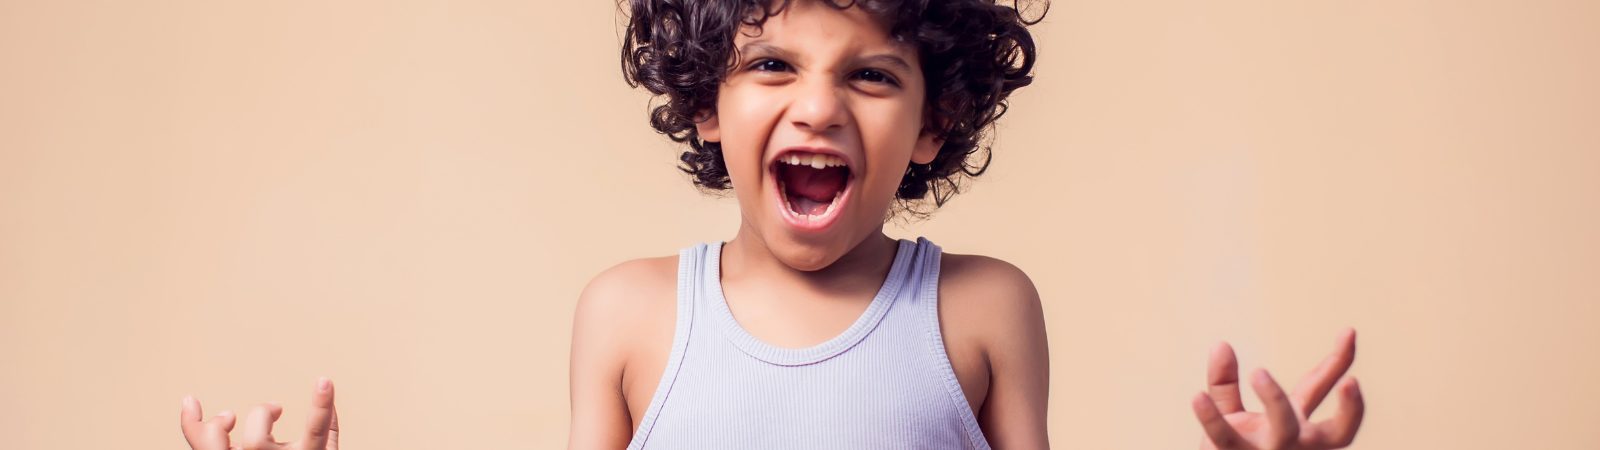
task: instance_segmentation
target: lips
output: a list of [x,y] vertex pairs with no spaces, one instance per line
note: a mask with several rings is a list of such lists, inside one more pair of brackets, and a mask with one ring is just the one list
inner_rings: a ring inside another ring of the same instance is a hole
[[814,232],[827,229],[842,214],[842,206],[848,202],[852,189],[853,176],[849,162],[842,153],[830,149],[810,148],[789,148],[779,153],[769,167],[775,187],[779,212],[786,222],[797,230]]

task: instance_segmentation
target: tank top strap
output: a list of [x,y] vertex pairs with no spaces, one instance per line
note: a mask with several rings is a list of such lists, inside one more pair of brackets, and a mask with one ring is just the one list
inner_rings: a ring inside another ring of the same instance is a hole
[[931,349],[946,391],[955,405],[968,438],[974,449],[990,449],[973,410],[969,404],[951,365],[943,339],[939,319],[939,280],[942,258],[942,248],[923,237],[918,237],[917,244],[915,302],[920,309],[919,313],[927,333],[928,344]]
[[913,243],[915,256],[912,263],[912,269],[908,275],[907,283],[914,284],[910,288],[915,294],[919,303],[923,303],[923,300],[936,300],[936,295],[931,298],[922,298],[930,292],[936,294],[938,273],[942,248],[924,237],[920,237]]
[[701,244],[681,249],[678,264],[676,321],[673,341],[668,361],[651,401],[628,446],[629,450],[642,448],[654,426],[682,367],[682,362],[690,339],[690,335],[694,324],[695,300],[699,296],[700,279],[705,272],[705,255],[709,249],[708,244]]

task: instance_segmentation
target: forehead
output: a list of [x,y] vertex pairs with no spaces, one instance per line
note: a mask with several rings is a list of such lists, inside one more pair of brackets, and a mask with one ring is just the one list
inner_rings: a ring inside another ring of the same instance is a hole
[[783,7],[780,12],[767,18],[760,26],[748,25],[741,27],[734,40],[734,48],[743,48],[753,43],[780,47],[792,52],[829,54],[867,52],[896,54],[913,61],[917,53],[914,48],[890,35],[886,23],[856,5],[840,8],[821,0],[793,0],[785,4],[779,3],[773,7]]

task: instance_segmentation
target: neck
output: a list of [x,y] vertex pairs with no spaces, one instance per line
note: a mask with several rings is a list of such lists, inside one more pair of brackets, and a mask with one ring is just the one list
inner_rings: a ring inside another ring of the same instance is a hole
[[795,288],[826,294],[843,296],[868,290],[874,291],[880,287],[892,264],[898,245],[896,241],[884,234],[881,227],[853,246],[836,261],[821,269],[810,271],[794,269],[778,259],[753,227],[742,225],[735,237],[723,246],[722,261],[723,282],[758,279],[768,286]]

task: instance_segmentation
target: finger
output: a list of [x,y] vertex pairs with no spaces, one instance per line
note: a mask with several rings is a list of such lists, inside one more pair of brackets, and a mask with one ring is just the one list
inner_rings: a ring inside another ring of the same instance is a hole
[[1282,389],[1265,369],[1257,369],[1253,377],[1253,387],[1258,397],[1262,401],[1266,415],[1271,426],[1269,437],[1271,444],[1268,448],[1286,448],[1290,443],[1295,441],[1299,434],[1299,420],[1287,396]]
[[180,426],[187,439],[199,425],[202,421],[203,414],[201,406],[198,401],[191,396],[186,396],[181,399],[180,418]]
[[1227,414],[1244,411],[1240,393],[1237,360],[1233,349],[1228,343],[1222,342],[1213,349],[1210,356],[1207,375],[1209,396],[1216,402],[1217,409],[1223,414]]
[[272,424],[280,417],[282,410],[281,406],[275,403],[268,403],[254,407],[245,419],[243,434],[241,438],[241,444],[247,448],[272,448],[276,442],[271,435]]
[[329,434],[331,429],[334,399],[334,393],[331,381],[324,376],[316,382],[311,409],[307,421],[307,430],[304,442],[309,449],[324,449],[329,439]]
[[335,405],[330,404],[330,415],[329,438],[327,445],[326,450],[338,450],[339,434],[340,436],[339,422]]
[[182,400],[182,404],[180,412],[180,424],[184,438],[192,449],[199,450],[218,450],[226,448],[226,433],[222,434],[222,441],[218,442],[216,434],[207,423],[202,420],[203,414],[202,408],[199,402],[191,396],[185,396]]
[[1332,418],[1317,423],[1313,426],[1314,432],[1311,440],[1314,445],[1325,448],[1339,448],[1348,447],[1353,441],[1362,421],[1364,414],[1364,400],[1360,392],[1359,386],[1354,378],[1349,378],[1339,386],[1338,390],[1341,394],[1342,403],[1336,416]]
[[1195,396],[1191,403],[1195,414],[1204,429],[1209,440],[1219,449],[1225,449],[1240,448],[1245,441],[1231,425],[1226,420],[1223,413],[1217,408],[1216,403],[1207,393],[1201,392]]
[[228,447],[228,431],[233,427],[233,415],[231,411],[223,411],[212,419],[207,421],[200,420],[203,415],[202,408],[198,401],[191,396],[187,396],[183,399],[180,418],[183,434],[191,449],[200,450],[222,450]]
[[1355,330],[1347,328],[1339,335],[1335,350],[1330,354],[1299,383],[1291,397],[1300,412],[1306,417],[1310,417],[1336,383],[1352,365],[1355,355]]
[[185,425],[201,422],[203,416],[201,406],[197,399],[190,396],[185,396],[181,401],[180,421]]
[[227,433],[233,429],[237,419],[232,411],[223,411],[213,418],[210,423],[220,430],[225,439]]

